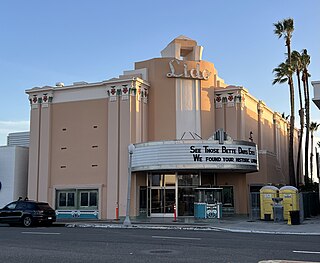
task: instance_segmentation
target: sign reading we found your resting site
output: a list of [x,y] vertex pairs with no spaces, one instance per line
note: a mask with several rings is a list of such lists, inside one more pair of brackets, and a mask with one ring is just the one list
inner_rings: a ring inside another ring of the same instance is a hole
[[152,142],[137,144],[133,154],[133,160],[132,167],[133,171],[144,170],[171,169],[202,169],[225,170],[233,170],[241,172],[253,172],[258,171],[257,147],[255,143],[244,141],[232,141],[219,144],[219,142],[212,140],[179,140],[177,141],[166,141]]

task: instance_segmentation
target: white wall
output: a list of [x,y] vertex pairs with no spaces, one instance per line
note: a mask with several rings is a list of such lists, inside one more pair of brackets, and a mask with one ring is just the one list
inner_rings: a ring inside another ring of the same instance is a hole
[[28,174],[28,164],[29,148],[21,147],[15,147],[15,161],[14,182],[14,187],[13,198],[14,200],[18,198],[19,196],[24,197],[22,198],[27,197]]
[[184,133],[185,133],[184,139],[193,139],[190,136],[190,131],[193,135],[195,133],[201,137],[200,104],[200,80],[176,79],[176,139],[181,139]]
[[2,187],[0,191],[0,207],[2,207],[13,200],[17,200],[19,196],[25,197],[27,192],[28,161],[28,148],[24,147],[14,146],[5,146],[0,148],[0,180]]

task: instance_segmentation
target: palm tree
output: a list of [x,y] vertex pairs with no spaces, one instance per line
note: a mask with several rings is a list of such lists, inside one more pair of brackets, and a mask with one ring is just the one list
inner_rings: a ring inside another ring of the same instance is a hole
[[302,72],[302,80],[303,84],[305,101],[306,121],[306,126],[305,124],[306,129],[305,154],[305,184],[308,184],[309,180],[308,179],[309,171],[309,167],[308,163],[309,159],[308,155],[310,130],[310,105],[309,92],[308,79],[310,75],[308,72],[308,67],[310,63],[310,57],[308,54],[306,49],[303,49],[301,53],[301,61],[303,69]]
[[274,32],[279,38],[284,37],[285,41],[285,45],[287,46],[287,51],[288,59],[287,63],[281,63],[278,68],[274,69],[275,77],[276,77],[273,82],[273,86],[276,83],[281,83],[288,82],[290,91],[290,106],[291,110],[290,119],[289,145],[289,177],[291,185],[295,185],[295,172],[294,167],[293,148],[294,126],[295,113],[294,110],[294,89],[292,77],[293,72],[291,64],[291,40],[294,29],[294,22],[292,18],[288,18],[278,22],[279,23],[274,23],[274,28],[275,26]]
[[303,138],[304,122],[304,112],[302,96],[301,87],[300,75],[303,69],[301,60],[301,56],[299,52],[297,51],[293,51],[291,55],[293,70],[296,72],[298,87],[299,101],[300,109],[299,108],[300,125],[299,142],[298,149],[297,162],[296,179],[296,183],[298,187],[300,184],[300,170],[301,158],[302,142]]
[[311,122],[310,125],[311,141],[311,145],[310,162],[310,181],[312,184],[313,172],[313,133],[318,130],[318,128],[320,125],[320,124],[319,124],[315,122]]
[[291,40],[294,29],[294,22],[292,18],[288,18],[281,21],[278,21],[278,23],[274,23],[275,29],[274,28],[274,33],[280,38],[283,36],[285,38],[285,42],[287,47],[287,51],[289,64],[291,63]]
[[281,84],[287,82],[289,86],[290,90],[290,106],[291,110],[290,121],[289,144],[289,177],[290,185],[296,185],[294,166],[293,153],[293,143],[294,121],[294,92],[292,76],[293,74],[293,69],[291,65],[287,62],[287,63],[282,62],[278,67],[273,70],[274,75],[275,73],[275,78],[272,83],[273,85],[277,83]]

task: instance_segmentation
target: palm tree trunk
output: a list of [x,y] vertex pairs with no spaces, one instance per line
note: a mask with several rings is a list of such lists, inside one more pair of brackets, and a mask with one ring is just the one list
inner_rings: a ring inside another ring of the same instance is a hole
[[290,185],[295,186],[296,186],[295,174],[294,163],[293,149],[294,131],[294,118],[295,120],[294,113],[294,90],[292,77],[289,77],[289,81],[290,95],[290,106],[291,110],[290,123],[289,142],[289,179]]
[[288,62],[290,66],[291,63],[291,42],[290,38],[287,38],[286,41],[287,50],[288,54]]
[[298,150],[297,163],[296,182],[298,188],[300,184],[301,164],[301,160],[302,142],[303,138],[304,120],[304,113],[302,99],[301,85],[300,78],[300,72],[298,68],[296,72],[297,77],[298,87],[299,100],[300,108],[299,112],[300,124],[300,128],[299,141]]
[[301,160],[302,144],[303,138],[304,120],[304,112],[302,107],[299,111],[300,121],[300,128],[299,141],[298,150],[297,163],[297,167],[296,182],[298,188],[300,184],[301,164]]
[[[295,186],[296,186],[295,174],[294,163],[293,147],[294,131],[294,121],[295,117],[294,104],[294,89],[292,77],[289,77],[288,84],[289,84],[290,94],[290,102],[291,112],[290,121],[289,142],[289,170],[289,179],[290,185]],[[291,62],[291,43],[290,38],[287,38],[286,41],[287,50],[288,54],[288,63],[290,66]]]
[[302,81],[303,79],[304,92],[305,100],[306,120],[306,128],[305,147],[305,185],[308,185],[309,181],[309,146],[310,126],[310,112],[309,93],[307,85],[307,77],[305,72],[304,71]]

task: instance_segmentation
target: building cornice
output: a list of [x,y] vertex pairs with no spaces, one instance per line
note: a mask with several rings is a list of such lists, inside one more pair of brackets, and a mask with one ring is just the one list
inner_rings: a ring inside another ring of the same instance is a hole
[[63,91],[73,89],[77,89],[95,87],[99,87],[99,86],[103,87],[116,84],[119,85],[130,82],[135,81],[145,86],[150,87],[150,84],[146,81],[138,77],[133,77],[133,78],[113,79],[103,81],[99,82],[89,83],[84,82],[82,83],[78,83],[71,85],[59,87],[60,86],[51,86],[35,87],[24,91],[28,94],[36,93],[40,93],[52,91]]

